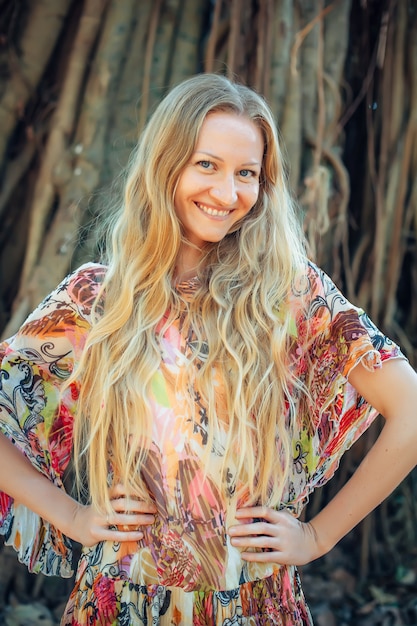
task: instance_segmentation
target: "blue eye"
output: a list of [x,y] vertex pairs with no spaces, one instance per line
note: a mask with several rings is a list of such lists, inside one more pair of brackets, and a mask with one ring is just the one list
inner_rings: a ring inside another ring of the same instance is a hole
[[199,162],[198,160],[198,165],[199,165],[204,169],[209,169],[212,167],[212,163],[210,161],[206,160],[200,160]]
[[243,169],[238,173],[244,178],[254,177],[256,176],[256,172],[252,170],[247,169]]

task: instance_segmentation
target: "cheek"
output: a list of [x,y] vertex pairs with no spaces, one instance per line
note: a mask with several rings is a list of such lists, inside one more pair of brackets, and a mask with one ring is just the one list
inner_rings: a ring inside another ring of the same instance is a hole
[[189,189],[196,187],[202,186],[204,183],[207,176],[203,175],[194,169],[188,167],[183,173],[180,179],[181,184],[182,188]]
[[259,184],[255,184],[250,188],[252,189],[248,189],[248,192],[246,196],[247,200],[247,204],[251,207],[253,207],[256,203],[259,197],[260,189]]

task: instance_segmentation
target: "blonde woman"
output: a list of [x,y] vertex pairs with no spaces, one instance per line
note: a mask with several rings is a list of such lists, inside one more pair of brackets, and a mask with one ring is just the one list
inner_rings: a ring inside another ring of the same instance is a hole
[[[170,92],[154,112],[132,156],[122,198],[110,227],[105,264],[86,264],[64,280],[2,348],[0,484],[2,533],[32,571],[71,576],[71,539],[83,544],[75,586],[61,622],[64,626],[86,624],[159,625],[304,625],[312,623],[295,568],[323,555],[395,488],[417,462],[417,377],[396,345],[380,333],[364,313],[348,302],[324,273],[306,258],[285,177],[275,123],[264,100],[253,91],[217,75],[202,74],[184,82]],[[380,412],[387,418],[381,436],[349,482],[321,512],[305,524],[297,520],[310,493],[332,477],[342,455]],[[88,500],[76,499],[63,490],[63,477],[72,454],[80,493]]]

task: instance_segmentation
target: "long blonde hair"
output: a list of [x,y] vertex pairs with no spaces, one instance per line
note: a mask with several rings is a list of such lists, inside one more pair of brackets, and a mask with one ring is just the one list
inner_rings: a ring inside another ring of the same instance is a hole
[[[292,380],[287,361],[292,322],[285,308],[292,281],[305,261],[302,235],[288,190],[275,122],[265,100],[249,88],[232,82],[220,75],[202,74],[185,81],[173,89],[157,107],[143,132],[130,160],[123,199],[112,220],[107,248],[107,272],[101,295],[105,295],[105,314],[97,314],[80,363],[73,377],[80,382],[79,412],[75,424],[75,464],[79,481],[85,471],[91,500],[99,507],[109,507],[108,486],[109,460],[119,480],[142,497],[149,498],[140,476],[140,467],[146,460],[151,434],[151,414],[149,404],[152,382],[161,360],[156,327],[169,310],[168,324],[186,307],[187,319],[199,344],[207,343],[209,353],[198,369],[198,387],[207,405],[209,429],[209,450],[219,424],[213,388],[213,368],[225,382],[228,432],[223,463],[223,474],[233,456],[238,483],[247,485],[252,501],[279,506],[290,462],[291,448],[287,417],[293,410],[291,389],[298,383]],[[173,286],[174,268],[183,236],[174,208],[174,195],[179,176],[191,157],[202,125],[207,115],[215,111],[229,111],[248,117],[262,130],[265,146],[258,200],[247,216],[219,243],[207,245],[200,273],[200,286],[189,303],[185,304]],[[276,437],[280,442],[280,458],[277,458]]]

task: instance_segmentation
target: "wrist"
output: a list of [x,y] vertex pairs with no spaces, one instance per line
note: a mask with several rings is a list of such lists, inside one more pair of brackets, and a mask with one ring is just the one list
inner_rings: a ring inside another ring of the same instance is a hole
[[321,526],[319,520],[315,517],[307,523],[312,534],[314,538],[316,549],[316,554],[314,555],[313,560],[320,558],[326,554],[335,546],[337,542],[327,530],[326,528]]
[[37,472],[31,474],[27,482],[27,488],[25,496],[17,499],[23,504],[68,537],[74,539],[73,528],[73,522],[80,505],[76,500],[66,493],[64,489],[53,484],[49,479]]

